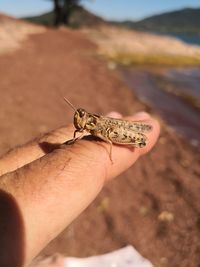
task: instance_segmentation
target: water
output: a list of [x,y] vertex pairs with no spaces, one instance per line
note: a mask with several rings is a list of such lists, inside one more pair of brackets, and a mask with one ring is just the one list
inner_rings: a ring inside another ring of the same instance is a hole
[[200,35],[196,35],[184,34],[169,34],[169,35],[177,38],[186,43],[191,44],[200,45]]
[[200,105],[200,81],[200,69],[194,68],[180,69],[143,68],[139,67],[127,68],[122,67],[120,70],[125,81],[138,97],[138,98],[158,112],[162,118],[166,121],[166,123],[175,129],[177,133],[189,140],[193,145],[200,146]]
[[180,91],[180,93],[183,92],[196,98],[196,99],[200,99],[200,69],[198,68],[180,68],[178,69],[169,69],[169,70],[165,72],[165,77],[171,82],[177,84],[177,86],[176,90]]
[[[160,34],[159,32],[159,35],[163,35],[170,36],[174,37],[188,44],[199,45],[200,45],[200,35],[196,35],[180,33],[170,33]],[[158,34],[157,32],[156,34]]]

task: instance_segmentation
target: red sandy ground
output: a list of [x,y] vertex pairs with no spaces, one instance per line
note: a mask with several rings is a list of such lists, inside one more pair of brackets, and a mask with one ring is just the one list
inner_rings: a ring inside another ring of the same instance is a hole
[[[200,265],[200,170],[198,152],[178,138],[175,134],[169,132],[163,123],[162,135],[158,143],[152,152],[142,158],[136,164],[120,177],[106,186],[97,198],[77,220],[72,223],[58,238],[50,243],[43,253],[48,254],[56,251],[71,256],[86,256],[108,252],[131,243],[143,255],[152,261],[155,266],[182,267],[196,267]],[[0,134],[1,139],[0,148],[0,154],[4,153],[9,149],[25,142],[37,136],[42,133],[71,122],[73,113],[66,105],[60,96],[66,96],[76,107],[83,107],[92,112],[104,114],[115,109],[125,115],[146,109],[136,98],[121,80],[118,72],[109,70],[105,61],[98,59],[95,55],[96,47],[79,32],[64,29],[59,31],[49,30],[43,33],[34,35],[24,42],[21,48],[14,52],[0,57],[0,87],[1,93]],[[167,211],[173,214],[173,220],[161,221],[157,218],[162,211]]]

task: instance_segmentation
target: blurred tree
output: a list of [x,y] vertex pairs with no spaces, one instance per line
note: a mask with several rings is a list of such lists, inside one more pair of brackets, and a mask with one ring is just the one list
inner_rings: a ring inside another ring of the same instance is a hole
[[74,9],[76,9],[80,1],[81,0],[64,0],[63,11],[63,23],[67,25],[69,25],[69,20],[70,16]]
[[54,24],[57,28],[60,25],[64,24],[67,25],[69,24],[69,20],[70,16],[73,11],[73,10],[77,8],[80,1],[81,0],[50,0],[54,2],[54,13],[55,15],[54,20]]
[[55,16],[54,21],[54,25],[57,26],[60,24],[62,15],[62,10],[60,5],[60,1],[58,0],[53,0],[54,2],[54,12]]

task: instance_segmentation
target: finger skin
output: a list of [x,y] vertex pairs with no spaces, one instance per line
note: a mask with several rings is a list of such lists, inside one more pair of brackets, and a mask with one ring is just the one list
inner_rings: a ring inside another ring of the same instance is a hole
[[[44,136],[40,137],[33,141],[29,142],[26,144],[22,146],[16,147],[0,158],[0,176],[1,176],[6,173],[14,171],[19,168],[23,167],[24,165],[28,164],[33,161],[40,158],[46,154],[46,150],[42,149],[42,144],[47,144],[52,145],[53,149],[53,145],[57,145],[62,144],[68,140],[72,139],[73,137],[74,130],[75,130],[73,125],[71,125],[67,127],[62,127],[44,135]],[[106,115],[115,118],[119,118],[123,117],[117,112],[110,112],[110,113]],[[147,115],[149,114],[141,112],[143,113],[136,115],[138,114],[134,115],[139,119],[141,114],[143,118],[145,116],[149,116]]]
[[28,164],[33,161],[40,158],[46,154],[46,153],[42,148],[42,144],[48,143],[54,145],[58,144],[58,145],[63,143],[73,138],[74,128],[74,126],[70,125],[70,126],[57,129],[41,137],[40,137],[33,141],[29,142],[26,144],[22,146],[20,146],[10,151],[2,157],[0,159],[0,175],[10,172],[22,167],[27,164]]
[[[112,158],[113,156],[113,164],[110,160],[108,152],[110,147],[106,142],[81,140],[70,146],[64,145],[58,149],[23,167],[14,172],[6,174],[0,178],[0,189],[11,194],[15,200],[22,214],[25,237],[24,247],[25,257],[24,261],[26,266],[40,250],[54,238],[82,212],[87,207],[100,191],[105,183],[119,174],[131,166],[138,158],[141,155],[148,152],[155,144],[159,134],[159,123],[145,115],[139,118],[146,121],[153,126],[153,130],[148,134],[149,143],[143,149],[113,145]],[[133,116],[125,119],[138,120],[137,116]]]

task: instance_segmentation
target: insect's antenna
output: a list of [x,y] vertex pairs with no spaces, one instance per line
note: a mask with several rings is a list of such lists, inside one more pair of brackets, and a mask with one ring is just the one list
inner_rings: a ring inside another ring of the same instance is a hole
[[69,106],[75,111],[77,110],[71,103],[68,99],[64,97],[64,99]]

